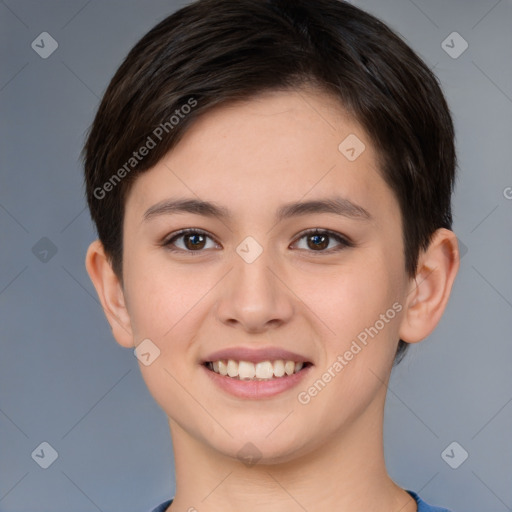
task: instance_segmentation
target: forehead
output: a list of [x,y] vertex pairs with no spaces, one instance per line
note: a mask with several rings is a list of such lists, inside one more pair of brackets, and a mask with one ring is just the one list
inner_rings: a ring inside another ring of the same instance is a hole
[[394,196],[380,175],[375,151],[365,131],[345,110],[336,99],[324,93],[310,90],[270,91],[251,99],[218,106],[195,120],[177,145],[154,167],[137,178],[127,199],[127,211],[136,210],[139,217],[154,204],[172,197],[212,200],[243,216],[261,216],[265,213],[264,204],[270,208],[288,202],[331,196],[335,193],[368,210],[396,213],[397,206]]

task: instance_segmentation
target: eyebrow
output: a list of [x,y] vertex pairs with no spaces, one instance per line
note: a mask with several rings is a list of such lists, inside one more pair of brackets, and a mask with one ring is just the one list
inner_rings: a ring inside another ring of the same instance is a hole
[[[367,210],[343,197],[335,196],[329,198],[298,202],[287,203],[283,205],[277,210],[276,217],[277,222],[293,217],[317,213],[330,213],[356,220],[371,220],[372,218],[370,214]],[[154,205],[147,209],[143,216],[143,221],[147,221],[158,216],[182,213],[188,213],[195,214],[227,221],[232,220],[232,215],[228,209],[214,202],[206,201],[195,199],[166,199]]]

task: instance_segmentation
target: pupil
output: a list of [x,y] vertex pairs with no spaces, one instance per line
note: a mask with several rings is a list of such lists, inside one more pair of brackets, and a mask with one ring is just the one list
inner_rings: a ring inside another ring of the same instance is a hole
[[[325,248],[328,244],[326,246],[325,241],[328,238],[324,235],[312,235],[312,237],[311,237],[316,248]],[[321,241],[323,238],[323,242]]]
[[193,234],[195,235],[188,235],[188,241],[189,241],[192,248],[197,248],[202,242],[203,235],[197,234]]

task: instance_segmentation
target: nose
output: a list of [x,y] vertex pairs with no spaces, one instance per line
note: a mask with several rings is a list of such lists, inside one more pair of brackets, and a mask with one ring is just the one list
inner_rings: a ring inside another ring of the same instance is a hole
[[294,313],[293,294],[280,273],[265,251],[255,260],[249,263],[235,253],[233,260],[234,267],[228,274],[219,295],[216,311],[218,319],[226,325],[239,328],[249,333],[262,333],[289,322]]

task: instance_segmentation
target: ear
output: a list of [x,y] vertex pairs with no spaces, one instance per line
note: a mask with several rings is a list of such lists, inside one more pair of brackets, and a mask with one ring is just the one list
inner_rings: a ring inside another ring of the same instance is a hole
[[427,250],[421,253],[419,257],[416,276],[411,281],[407,297],[405,312],[399,331],[400,339],[410,343],[415,343],[424,339],[432,332],[439,322],[447,304],[455,277],[459,268],[460,260],[457,238],[453,231],[440,227],[434,234]]
[[133,336],[129,314],[127,310],[122,286],[113,270],[109,259],[106,255],[102,244],[98,239],[90,244],[86,256],[85,265],[90,278],[93,283],[108,321],[111,327],[113,335],[116,340],[121,346],[129,348],[134,346]]

